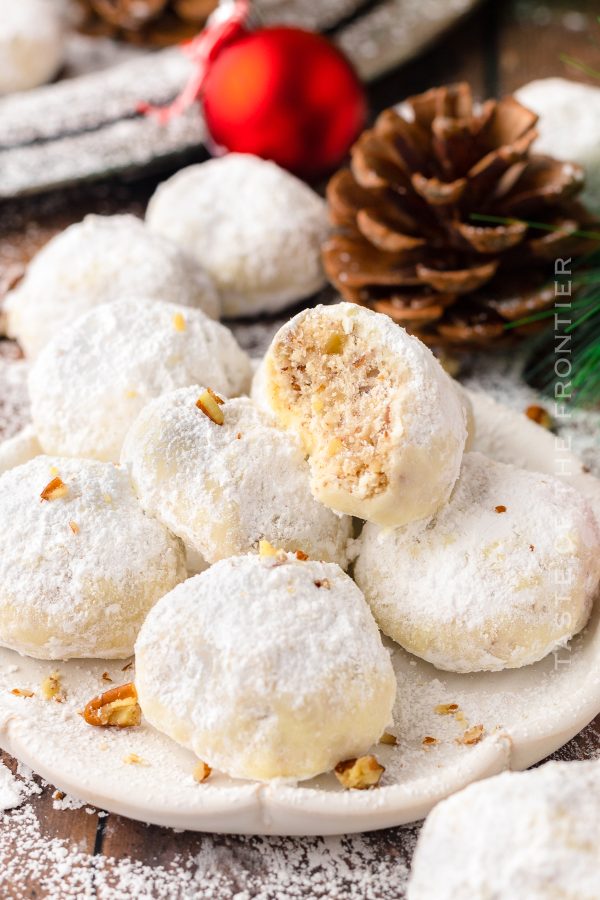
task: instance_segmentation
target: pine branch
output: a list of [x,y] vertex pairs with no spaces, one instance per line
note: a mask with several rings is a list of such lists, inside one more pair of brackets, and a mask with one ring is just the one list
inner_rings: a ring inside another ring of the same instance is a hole
[[[551,397],[557,396],[557,383],[570,382],[571,394],[569,400],[575,407],[600,406],[600,286],[600,267],[593,274],[595,279],[590,286],[582,289],[580,294],[573,302],[571,308],[572,321],[559,334],[551,329],[532,341],[530,360],[524,376]],[[558,341],[563,343],[565,336],[569,337],[568,354],[572,371],[567,379],[557,376],[554,364],[562,355],[558,349]],[[552,309],[538,316],[536,320],[553,317],[558,310]],[[561,316],[565,317],[565,309],[560,309]]]

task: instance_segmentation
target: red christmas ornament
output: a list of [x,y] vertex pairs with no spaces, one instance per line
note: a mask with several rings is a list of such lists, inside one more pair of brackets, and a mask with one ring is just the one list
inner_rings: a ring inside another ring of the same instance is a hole
[[184,48],[196,63],[196,73],[174,104],[158,113],[165,120],[200,98],[203,104],[206,126],[217,148],[254,154],[270,160],[304,177],[311,178],[323,175],[337,167],[364,126],[366,115],[365,94],[357,75],[346,58],[322,35],[290,27],[270,27],[249,31],[249,2],[238,0],[230,16],[207,29]]
[[299,174],[314,177],[337,167],[364,125],[366,112],[364,93],[356,75],[344,57],[321,35],[289,27],[273,27],[259,30],[224,48],[210,68],[205,83],[203,99],[206,124],[214,141],[232,151],[246,152],[270,159]]

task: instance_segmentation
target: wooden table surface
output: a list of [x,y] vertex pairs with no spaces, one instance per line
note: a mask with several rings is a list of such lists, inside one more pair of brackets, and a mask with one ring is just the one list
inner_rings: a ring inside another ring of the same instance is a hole
[[[57,864],[40,857],[39,866],[29,866],[32,849],[22,839],[16,826],[18,810],[0,816],[0,895],[5,898],[95,896],[111,900],[122,896],[149,897],[285,900],[298,897],[365,898],[392,900],[403,897],[407,870],[419,826],[400,828],[332,841],[317,839],[247,838],[175,832],[84,809],[54,810],[53,787],[46,786],[27,801],[38,819],[41,838],[66,840],[66,846],[80,850],[76,866],[56,880],[56,874],[43,869]],[[373,112],[432,85],[463,79],[470,81],[477,96],[502,95],[535,78],[562,74],[583,81],[592,80],[561,62],[561,53],[577,58],[592,68],[600,69],[600,1],[534,2],[527,0],[489,0],[420,58],[370,87]],[[54,231],[90,211],[141,210],[157,179],[108,191],[103,186],[79,194],[76,201],[69,194],[0,209],[0,265],[15,262],[20,253],[26,257]],[[562,759],[574,759],[600,755],[600,717],[556,755]],[[80,869],[102,869],[102,877],[82,879]],[[186,876],[177,881],[176,873],[186,871]],[[19,879],[9,875],[22,868]],[[5,762],[14,768],[15,762],[4,756]]]

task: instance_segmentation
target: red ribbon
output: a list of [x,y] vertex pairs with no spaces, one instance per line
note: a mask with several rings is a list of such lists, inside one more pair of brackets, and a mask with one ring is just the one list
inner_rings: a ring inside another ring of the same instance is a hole
[[163,124],[167,124],[171,119],[180,114],[198,101],[202,94],[210,66],[224,47],[235,42],[247,32],[250,10],[250,0],[235,0],[231,14],[221,21],[209,24],[194,38],[180,46],[182,51],[192,60],[195,69],[181,92],[170,105],[161,108],[142,101],[138,106],[138,112],[154,116]]

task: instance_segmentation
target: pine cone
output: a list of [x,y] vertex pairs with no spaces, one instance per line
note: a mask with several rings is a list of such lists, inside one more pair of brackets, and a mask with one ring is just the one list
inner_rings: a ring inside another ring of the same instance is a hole
[[208,17],[218,5],[218,0],[78,0],[86,16],[80,28],[88,33],[107,35],[124,39],[133,43],[165,46],[192,38],[204,25]]
[[[590,215],[573,199],[583,186],[583,170],[579,166],[532,153],[537,116],[510,97],[476,106],[467,83],[433,89],[407,100],[398,111],[390,108],[379,116],[373,128],[364,132],[351,150],[351,167],[333,175],[327,190],[331,219],[337,230],[323,247],[324,264],[330,280],[345,298],[385,313],[430,345],[480,345],[536,330],[538,323],[507,330],[505,325],[551,307],[554,302],[554,263],[557,258],[572,257],[586,251],[591,243],[573,233],[590,225]],[[526,222],[542,224],[542,229],[529,227]]]

